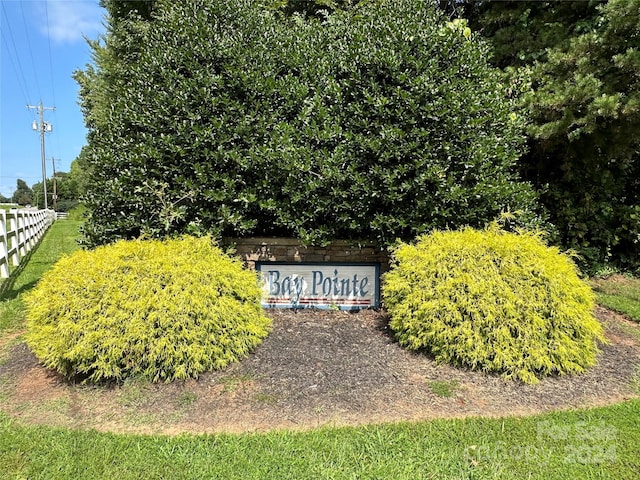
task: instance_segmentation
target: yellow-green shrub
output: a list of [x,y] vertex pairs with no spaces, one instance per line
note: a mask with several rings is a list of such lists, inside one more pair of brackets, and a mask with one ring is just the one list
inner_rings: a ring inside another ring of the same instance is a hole
[[207,238],[185,237],[179,239],[122,241],[90,251],[79,251],[60,260],[25,298],[27,309],[27,343],[42,363],[68,377],[80,376],[92,381],[140,376],[154,381],[190,378],[208,370],[221,368],[244,357],[267,336],[271,325],[260,305],[261,292],[256,274],[243,268],[240,262],[227,256]]
[[536,383],[539,376],[580,372],[596,363],[597,341],[604,341],[602,327],[594,317],[595,297],[588,285],[579,278],[577,269],[569,257],[557,249],[546,246],[538,235],[524,232],[517,234],[505,232],[494,226],[485,230],[438,231],[418,238],[414,245],[402,244],[394,251],[394,265],[384,278],[383,297],[391,318],[390,325],[400,343],[407,348],[429,352],[439,361],[486,371],[500,372],[528,383]]

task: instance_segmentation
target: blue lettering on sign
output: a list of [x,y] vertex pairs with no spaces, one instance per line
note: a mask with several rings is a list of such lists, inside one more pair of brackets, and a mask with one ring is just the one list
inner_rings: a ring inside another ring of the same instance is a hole
[[313,271],[312,274],[312,295],[316,296],[318,294],[317,290],[317,286],[322,283],[323,274],[319,271]]
[[280,295],[280,285],[279,280],[280,276],[280,272],[276,270],[274,272],[273,270],[268,272],[269,276],[269,287],[270,285],[269,294],[271,296],[276,296]]
[[284,264],[271,266],[271,269],[262,268],[263,281],[263,294],[268,297],[265,301],[268,306],[281,306],[285,308],[292,308],[316,306],[336,305],[340,308],[351,309],[377,305],[378,271],[377,267],[368,265],[364,268],[352,264],[327,266],[319,265],[298,266]]
[[332,277],[325,277],[322,271],[316,270],[312,271],[312,296],[322,296],[326,297],[333,296],[356,296],[365,297],[370,293],[367,287],[369,283],[369,278],[365,277],[361,279],[358,278],[358,274],[354,274],[352,278],[340,278],[336,268]]
[[368,295],[369,291],[364,288],[368,285],[369,279],[367,276],[360,281],[360,296],[364,296]]
[[280,280],[280,270],[268,270],[269,286],[269,295],[274,296],[294,296],[299,297],[303,290],[304,280],[301,276],[295,275],[291,276],[287,276]]

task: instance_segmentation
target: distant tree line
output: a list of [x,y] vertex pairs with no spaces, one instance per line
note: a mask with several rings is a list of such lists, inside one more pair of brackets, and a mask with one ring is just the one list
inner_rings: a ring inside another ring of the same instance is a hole
[[[56,211],[67,212],[77,206],[86,188],[86,177],[82,168],[82,161],[81,156],[73,162],[72,161],[70,172],[56,172],[55,177],[55,190],[57,197],[55,203]],[[14,203],[20,206],[25,206],[29,205],[35,207],[44,208],[44,191],[42,182],[38,182],[30,187],[23,179],[17,179],[16,188],[11,197],[5,197],[0,194],[0,203]],[[48,207],[53,209],[54,203],[53,195],[54,193],[54,178],[47,178],[47,187]]]

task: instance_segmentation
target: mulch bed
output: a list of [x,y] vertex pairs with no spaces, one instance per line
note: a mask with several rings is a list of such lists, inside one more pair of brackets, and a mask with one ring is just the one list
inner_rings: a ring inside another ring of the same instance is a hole
[[[449,417],[521,415],[558,409],[609,404],[635,397],[640,369],[640,348],[636,339],[626,332],[638,326],[607,310],[598,308],[597,315],[604,325],[610,343],[602,346],[598,365],[582,375],[546,378],[536,385],[527,385],[498,376],[437,364],[425,354],[407,352],[395,342],[388,328],[385,313],[374,311],[349,312],[308,310],[303,311],[275,310],[267,312],[274,320],[274,331],[247,359],[224,370],[203,375],[197,380],[167,384],[138,385],[132,398],[132,386],[90,387],[71,385],[39,366],[24,344],[15,346],[0,371],[0,380],[7,398],[5,411],[23,421],[109,430],[176,433],[180,432],[261,431],[277,428],[304,429],[324,425],[342,425]],[[62,406],[52,415],[42,415],[42,409],[34,408],[32,398]],[[444,382],[452,394],[446,397],[437,389],[435,382]]]

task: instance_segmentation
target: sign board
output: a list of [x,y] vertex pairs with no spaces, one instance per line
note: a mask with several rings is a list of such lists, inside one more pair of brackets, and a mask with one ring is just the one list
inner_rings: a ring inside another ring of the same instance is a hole
[[300,263],[256,262],[256,269],[260,272],[263,282],[263,293],[262,306],[270,308],[337,308],[345,310],[379,307],[379,264],[371,263]]

